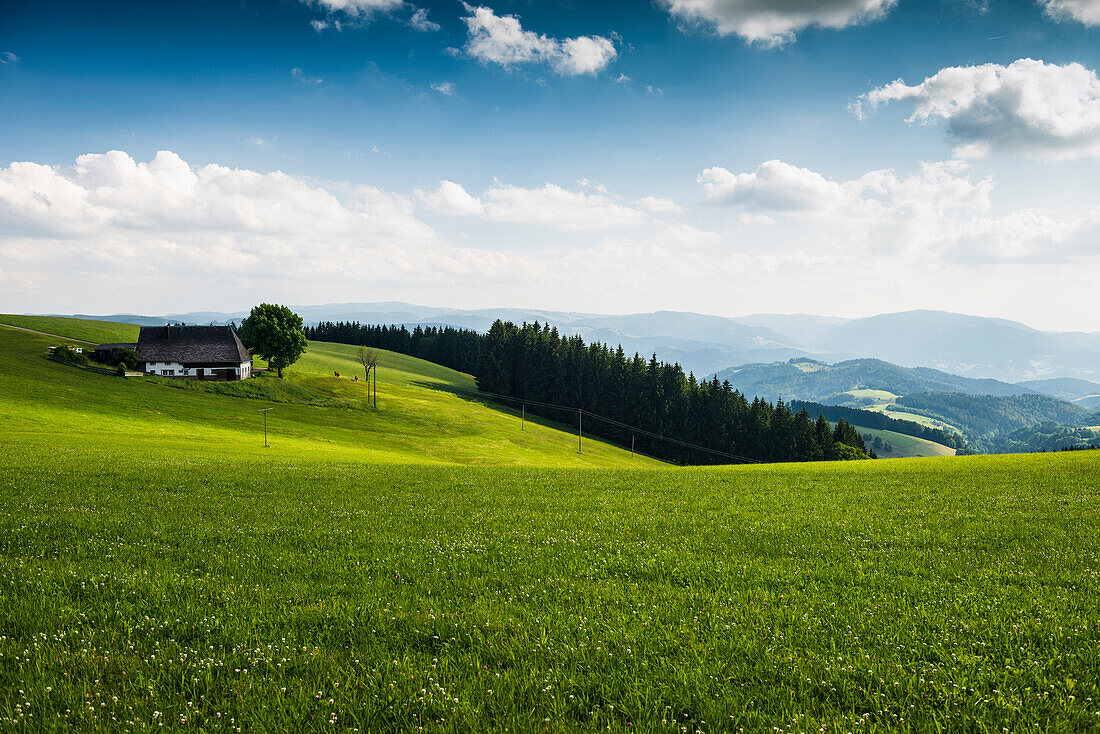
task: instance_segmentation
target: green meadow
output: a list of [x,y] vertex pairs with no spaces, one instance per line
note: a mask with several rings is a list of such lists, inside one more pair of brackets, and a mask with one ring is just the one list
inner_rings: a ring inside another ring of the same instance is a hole
[[[581,454],[568,427],[520,423],[512,412],[446,391],[469,386],[469,376],[383,352],[377,411],[368,406],[351,347],[315,343],[282,383],[266,376],[242,385],[103,376],[43,359],[44,348],[58,340],[0,327],[0,731],[661,731],[665,732],[1088,731],[1100,728],[1100,452],[695,468],[670,467],[588,439]],[[29,327],[78,339],[130,339],[137,329],[56,319]],[[259,408],[271,407],[271,448],[264,449]]]
[[862,435],[871,435],[891,444],[891,452],[884,449],[875,449],[876,453],[883,458],[938,457],[955,455],[955,449],[924,439],[887,430],[857,426],[858,432]]
[[[240,383],[189,382],[158,378],[125,379],[92,373],[45,359],[46,346],[65,341],[0,326],[0,422],[11,445],[54,446],[81,443],[157,459],[171,452],[191,457],[267,455],[315,461],[335,459],[381,463],[435,463],[543,466],[645,467],[657,463],[603,442],[585,439],[578,454],[576,435],[558,430],[545,422],[521,424],[519,413],[497,409],[448,390],[473,390],[470,376],[407,356],[380,351],[377,411],[372,407],[353,346],[315,343],[282,381],[271,375]],[[0,316],[0,324],[10,323],[79,340],[134,341],[138,327],[72,319]],[[270,449],[264,447],[262,408],[274,408],[269,415]]]

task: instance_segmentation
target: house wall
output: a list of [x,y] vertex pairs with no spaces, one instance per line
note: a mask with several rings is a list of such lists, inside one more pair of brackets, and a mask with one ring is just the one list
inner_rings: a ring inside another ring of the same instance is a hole
[[214,370],[233,369],[237,379],[248,379],[252,373],[250,361],[231,367],[222,366],[216,367],[195,366],[191,365],[187,366],[177,362],[146,362],[144,368],[145,373],[160,376],[188,379],[210,378],[217,374]]

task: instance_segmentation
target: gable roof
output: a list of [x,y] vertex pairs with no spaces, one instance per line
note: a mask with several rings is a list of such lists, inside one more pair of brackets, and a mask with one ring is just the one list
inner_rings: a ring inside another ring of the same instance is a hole
[[141,362],[216,363],[241,363],[251,361],[251,356],[230,326],[144,326],[140,328],[137,349]]

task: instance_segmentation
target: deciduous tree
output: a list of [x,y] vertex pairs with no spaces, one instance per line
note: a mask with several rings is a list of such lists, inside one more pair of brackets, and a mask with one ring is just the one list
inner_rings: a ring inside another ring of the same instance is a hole
[[307,341],[302,329],[303,319],[285,306],[265,303],[253,308],[248,318],[243,321],[237,335],[249,351],[260,356],[267,361],[270,366],[276,369],[278,377],[282,378],[283,370],[298,360],[307,347]]

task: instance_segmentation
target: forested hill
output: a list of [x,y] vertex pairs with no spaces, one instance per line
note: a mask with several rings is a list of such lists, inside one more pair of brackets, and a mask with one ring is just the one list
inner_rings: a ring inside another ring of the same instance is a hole
[[747,395],[757,395],[770,399],[781,397],[788,400],[802,400],[829,403],[846,402],[845,392],[855,389],[883,390],[898,395],[920,392],[947,392],[977,395],[1015,395],[1032,392],[1027,388],[996,380],[966,378],[929,368],[909,368],[876,359],[859,359],[831,364],[800,357],[784,362],[745,365],[728,369],[717,374],[718,380],[728,380],[732,386]]
[[[793,412],[781,401],[747,400],[743,394],[715,379],[703,383],[684,373],[680,366],[634,355],[629,359],[621,347],[614,350],[601,343],[586,344],[580,336],[562,338],[556,329],[536,323],[521,326],[497,320],[486,335],[454,328],[414,328],[361,325],[357,323],[324,323],[306,330],[308,339],[380,347],[419,356],[475,375],[479,391],[501,400],[522,402],[528,411],[567,424],[583,419],[583,431],[635,448],[650,456],[686,464],[711,464],[744,461],[798,461],[867,458],[863,438],[846,420],[832,427],[824,417],[814,423],[806,411]],[[476,365],[469,367],[476,354]]]
[[843,419],[858,427],[890,431],[919,438],[956,449],[965,449],[967,444],[964,438],[956,433],[922,425],[913,421],[892,418],[882,412],[863,410],[848,407],[827,405],[812,402],[792,401],[788,405],[793,411],[807,410],[812,419],[822,414],[828,421],[835,422]]
[[1071,427],[1085,425],[1089,415],[1086,410],[1063,401],[1043,395],[993,396],[973,396],[954,393],[918,393],[898,398],[896,403],[914,411],[941,417],[955,424],[967,426],[972,434],[979,435],[996,432],[1005,432],[1042,423],[1052,422]]

